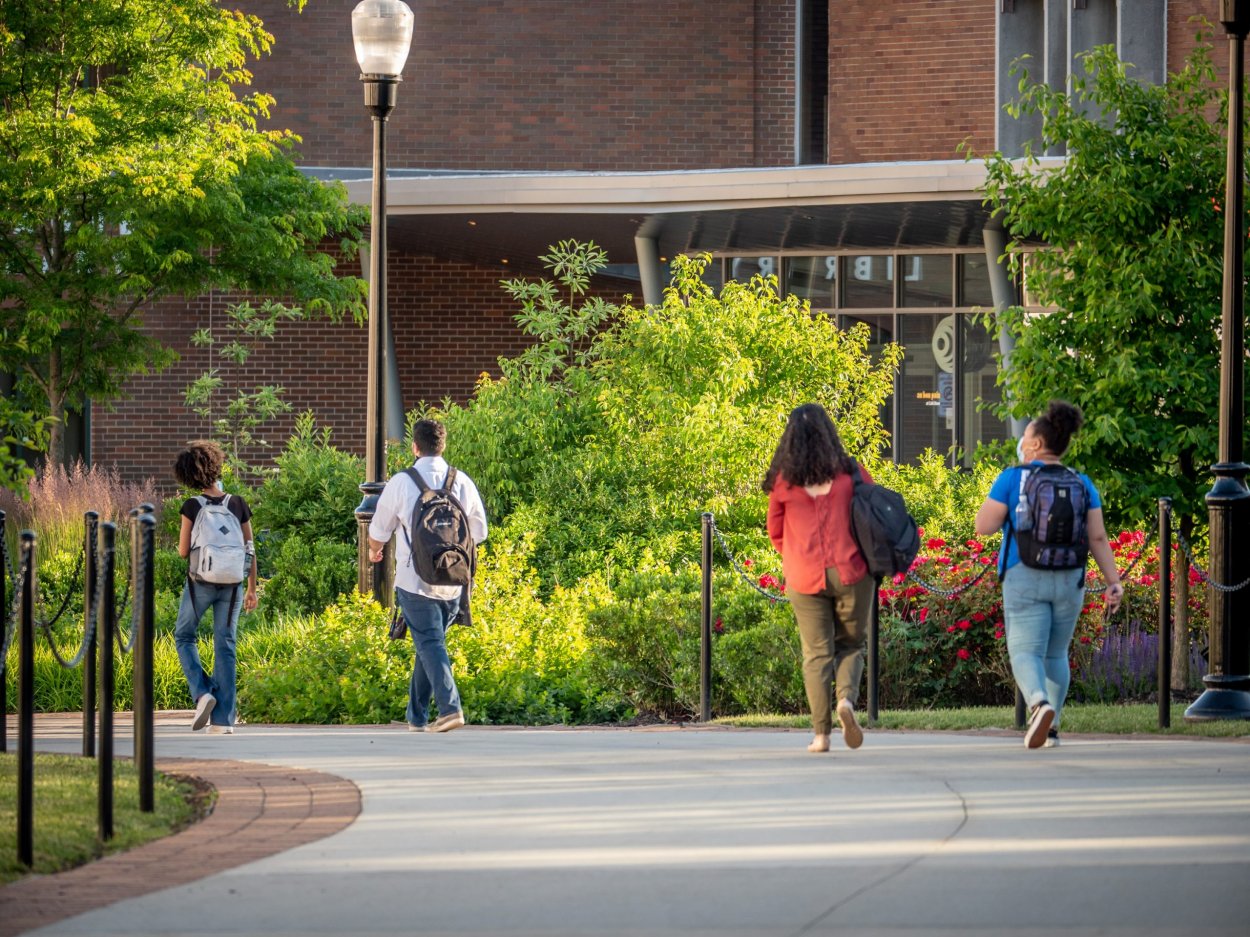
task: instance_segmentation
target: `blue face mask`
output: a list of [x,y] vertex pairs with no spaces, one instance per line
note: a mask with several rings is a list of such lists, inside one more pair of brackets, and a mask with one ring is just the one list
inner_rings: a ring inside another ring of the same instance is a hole
[[1017,442],[1016,452],[1019,463],[1024,463],[1026,460],[1023,448],[1023,437]]

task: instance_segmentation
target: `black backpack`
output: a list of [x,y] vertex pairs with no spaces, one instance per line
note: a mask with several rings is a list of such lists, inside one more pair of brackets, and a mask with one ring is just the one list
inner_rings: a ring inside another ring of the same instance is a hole
[[904,499],[898,492],[880,485],[864,481],[858,463],[853,463],[853,490],[851,504],[851,522],[852,532],[873,578],[879,579],[907,572],[919,551],[920,543],[918,524],[908,511]]
[[450,491],[457,472],[450,466],[441,489],[431,489],[415,468],[404,469],[419,489],[419,495],[405,532],[414,568],[421,579],[431,586],[468,586],[472,580],[475,564],[475,547],[464,508]]
[[1023,469],[1020,492],[1020,498],[1027,516],[1023,525],[1019,519],[1008,519],[1013,529],[1020,558],[1026,566],[1039,569],[1062,570],[1084,568],[1087,562],[1089,547],[1086,518],[1089,507],[1089,497],[1083,481],[1076,472],[1058,463]]

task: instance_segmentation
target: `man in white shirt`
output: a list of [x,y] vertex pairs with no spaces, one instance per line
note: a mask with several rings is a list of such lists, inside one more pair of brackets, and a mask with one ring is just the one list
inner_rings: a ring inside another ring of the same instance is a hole
[[[411,556],[411,532],[407,531],[419,494],[417,483],[404,471],[393,476],[385,485],[369,528],[370,555],[373,562],[382,561],[384,547],[399,526],[403,528],[396,542],[396,593],[416,649],[406,716],[410,731],[445,732],[464,726],[464,718],[445,643],[446,630],[456,616],[464,587],[428,584],[419,577]],[[441,489],[450,467],[442,457],[446,442],[446,428],[438,421],[425,419],[415,423],[412,442],[415,469],[432,489]],[[487,538],[487,520],[481,497],[473,481],[466,474],[457,470],[452,480],[451,494],[460,504],[468,522],[470,535],[476,545]],[[431,693],[437,699],[439,718],[428,724],[428,710]]]

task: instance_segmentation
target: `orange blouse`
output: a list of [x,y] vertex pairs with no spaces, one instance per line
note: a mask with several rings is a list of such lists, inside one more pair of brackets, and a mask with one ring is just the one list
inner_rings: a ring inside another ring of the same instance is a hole
[[[775,547],[782,557],[783,573],[787,588],[802,594],[818,594],[826,589],[825,569],[835,568],[843,585],[856,584],[867,572],[866,563],[852,535],[850,523],[853,480],[849,474],[839,474],[833,479],[830,491],[825,495],[811,496],[804,488],[793,486],[782,478],[777,479],[770,494],[767,518],[768,533]],[[872,482],[868,472],[860,467],[864,482]]]

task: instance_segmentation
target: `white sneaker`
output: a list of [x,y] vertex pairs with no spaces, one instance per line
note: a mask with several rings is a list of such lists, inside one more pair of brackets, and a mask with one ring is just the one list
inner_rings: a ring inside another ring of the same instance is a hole
[[1047,738],[1043,745],[1046,748],[1054,748],[1060,746],[1060,740],[1059,735],[1056,729],[1052,728],[1048,732]]
[[196,704],[194,717],[191,725],[192,731],[197,731],[201,729],[208,723],[216,703],[216,698],[210,693],[205,693],[198,700]]
[[234,727],[230,725],[221,725],[213,724],[208,727],[207,734],[213,735],[226,734],[234,734]]
[[1026,749],[1036,749],[1042,747],[1047,740],[1049,731],[1055,717],[1055,711],[1048,701],[1042,701],[1033,708],[1029,724],[1024,739]]
[[435,733],[441,733],[450,731],[466,725],[462,712],[458,711],[441,716],[433,722],[424,727],[426,732]]

